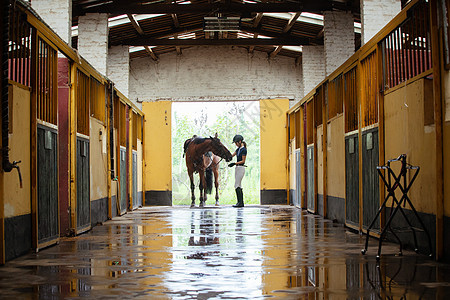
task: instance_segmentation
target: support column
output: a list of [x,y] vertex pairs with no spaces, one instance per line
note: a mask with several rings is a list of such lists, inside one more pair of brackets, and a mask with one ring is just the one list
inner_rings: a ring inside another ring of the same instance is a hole
[[108,39],[108,14],[90,13],[79,17],[78,26],[78,51],[93,67],[103,75],[107,74]]
[[50,1],[46,0],[32,0],[31,3],[32,7],[53,30],[67,43],[71,46],[71,37],[72,15],[72,0],[54,0]]
[[130,70],[129,61],[129,50],[128,46],[114,46],[109,49],[107,65],[107,77],[111,79],[115,84],[116,88],[124,95],[128,98],[129,94],[129,74]]
[[352,12],[334,11],[324,11],[324,45],[326,69],[326,76],[330,75],[335,70],[347,60],[355,51],[355,45],[354,22]]
[[391,20],[401,11],[401,0],[360,0],[361,16],[361,45],[365,44]]
[[304,95],[308,94],[318,84],[325,78],[325,67],[324,46],[303,46],[302,53],[302,63],[303,77],[302,75],[303,83]]

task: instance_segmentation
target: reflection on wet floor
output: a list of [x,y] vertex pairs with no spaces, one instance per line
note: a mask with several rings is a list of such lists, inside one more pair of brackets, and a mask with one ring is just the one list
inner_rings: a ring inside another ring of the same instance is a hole
[[143,208],[107,222],[82,236],[64,239],[59,245],[13,260],[0,269],[0,299],[50,299],[86,297],[96,299],[253,299],[271,297],[289,299],[450,299],[450,265],[433,262],[425,256],[406,251],[402,257],[396,256],[398,246],[385,244],[380,262],[375,259],[377,244],[373,239],[368,254],[363,256],[360,251],[363,247],[364,237],[348,231],[344,227],[289,206],[255,206],[237,209],[230,207],[195,209],[184,207],[167,207]]

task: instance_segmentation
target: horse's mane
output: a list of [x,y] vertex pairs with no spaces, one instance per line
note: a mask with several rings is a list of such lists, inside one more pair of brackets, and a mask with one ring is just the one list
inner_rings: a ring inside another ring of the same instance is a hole
[[200,144],[204,142],[209,138],[197,137],[199,136],[195,135],[191,138],[186,140],[184,144],[184,155],[186,152],[188,147],[191,142],[194,142],[194,144]]

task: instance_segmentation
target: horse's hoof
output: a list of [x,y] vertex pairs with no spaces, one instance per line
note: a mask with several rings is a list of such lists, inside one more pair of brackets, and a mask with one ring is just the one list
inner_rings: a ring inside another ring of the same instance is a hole
[[215,206],[220,206],[218,201],[216,201]]
[[190,208],[194,208],[195,207],[195,203],[191,203]]

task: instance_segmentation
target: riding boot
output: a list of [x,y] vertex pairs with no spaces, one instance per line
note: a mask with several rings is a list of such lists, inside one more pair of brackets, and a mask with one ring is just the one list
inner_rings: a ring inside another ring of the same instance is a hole
[[244,206],[243,199],[243,195],[242,188],[238,187],[237,189],[236,187],[236,191],[237,199],[238,201],[236,205],[233,205],[233,207],[242,207]]
[[236,188],[235,190],[236,194],[237,202],[234,206],[233,204],[233,207],[240,207],[238,206],[239,204],[239,193],[238,189],[240,188]]

